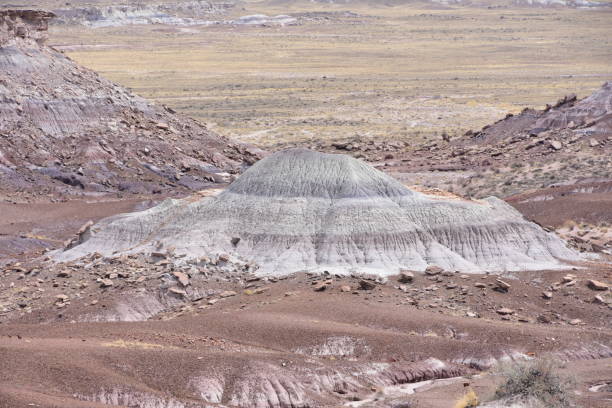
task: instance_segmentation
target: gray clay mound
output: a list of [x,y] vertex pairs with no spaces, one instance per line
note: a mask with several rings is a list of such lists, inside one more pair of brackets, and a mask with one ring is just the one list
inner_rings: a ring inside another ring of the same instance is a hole
[[475,202],[448,195],[431,196],[409,189],[394,179],[364,163],[345,155],[326,154],[300,149],[293,149],[277,153],[257,163],[218,196],[170,200],[146,211],[118,216],[104,220],[92,228],[81,244],[56,255],[59,260],[69,260],[94,252],[110,255],[114,253],[149,252],[170,248],[183,260],[225,253],[238,260],[258,263],[260,275],[283,275],[299,271],[392,274],[398,273],[400,268],[423,270],[430,265],[466,272],[532,270],[560,268],[560,260],[578,259],[579,255],[567,248],[562,240],[526,220],[511,206],[494,197]]

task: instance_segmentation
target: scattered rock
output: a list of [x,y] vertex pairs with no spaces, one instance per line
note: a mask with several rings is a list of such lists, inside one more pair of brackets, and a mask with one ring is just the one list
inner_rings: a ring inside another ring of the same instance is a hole
[[552,292],[547,291],[543,291],[545,292],[542,292],[542,297],[545,299],[552,299],[553,295]]
[[364,290],[372,290],[377,286],[373,282],[363,279],[359,281],[359,289]]
[[340,288],[341,292],[351,292],[352,289],[351,286],[347,285],[342,285]]
[[569,283],[575,280],[577,276],[569,274],[562,278],[562,283]]
[[173,275],[184,288],[190,284],[188,275],[182,272],[181,272],[176,271],[172,273]]
[[112,280],[108,279],[101,279],[100,281],[101,287],[106,288],[106,287],[110,287],[114,285]]
[[238,294],[234,291],[224,291],[219,294],[219,295],[221,298],[225,298],[235,296]]
[[256,288],[252,290],[250,289],[245,290],[244,293],[247,295],[257,294],[261,294],[269,290],[271,288],[267,287],[263,287],[259,288]]
[[317,292],[325,291],[328,285],[324,282],[319,282],[314,286],[313,290]]
[[496,279],[495,284],[495,290],[502,292],[507,292],[511,287],[511,285],[504,281],[500,279]]
[[64,294],[61,294],[56,296],[56,302],[59,303],[66,303],[69,299],[69,297],[68,296]]
[[588,287],[593,290],[602,291],[608,290],[609,286],[606,283],[595,280],[589,280],[588,283]]
[[579,319],[573,319],[569,321],[569,324],[572,325],[578,325],[582,323],[583,322]]
[[425,273],[428,275],[432,276],[437,275],[443,272],[444,270],[444,269],[438,266],[434,265],[430,265],[425,269]]
[[177,287],[172,287],[168,289],[169,292],[175,294],[182,296],[186,295],[186,293],[184,290]]
[[402,283],[409,283],[413,282],[414,278],[414,273],[410,271],[401,271],[399,276],[398,281]]
[[497,313],[501,315],[509,315],[514,314],[514,310],[507,308],[503,307],[505,308],[501,308],[495,311],[497,312]]

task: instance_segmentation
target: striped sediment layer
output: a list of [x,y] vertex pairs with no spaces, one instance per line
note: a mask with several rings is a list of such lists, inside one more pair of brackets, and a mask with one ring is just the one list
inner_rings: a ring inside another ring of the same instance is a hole
[[255,164],[225,190],[216,196],[167,201],[146,211],[118,216],[103,220],[82,237],[82,243],[55,256],[61,260],[73,259],[94,252],[105,254],[156,251],[172,248],[171,252],[185,260],[227,253],[232,258],[258,264],[260,275],[284,275],[299,271],[328,272],[343,274],[375,273],[381,275],[397,274],[400,268],[423,270],[429,265],[465,272],[536,270],[564,267],[562,260],[578,259],[578,255],[566,247],[562,240],[523,218],[521,214],[503,201],[493,197],[476,201],[445,195],[429,195],[412,190],[365,163],[345,155],[327,154],[301,149],[292,149],[277,153]]

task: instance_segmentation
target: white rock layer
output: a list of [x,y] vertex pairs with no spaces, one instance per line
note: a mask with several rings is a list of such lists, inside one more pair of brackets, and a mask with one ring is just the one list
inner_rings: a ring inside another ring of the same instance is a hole
[[364,163],[345,155],[324,154],[301,149],[293,149],[277,153],[257,163],[224,191],[216,196],[169,200],[149,210],[112,217],[98,223],[80,245],[55,255],[58,260],[74,259],[96,251],[105,254],[154,251],[161,246],[174,248],[177,255],[185,254],[187,259],[226,253],[236,258],[258,263],[260,275],[284,275],[299,271],[329,272],[344,274],[354,273],[397,274],[400,268],[423,270],[430,264],[464,272],[536,270],[564,267],[560,260],[578,259],[579,255],[566,247],[563,241],[523,218],[515,209],[501,200],[491,197],[480,202],[445,196],[432,196],[411,190],[392,178]]

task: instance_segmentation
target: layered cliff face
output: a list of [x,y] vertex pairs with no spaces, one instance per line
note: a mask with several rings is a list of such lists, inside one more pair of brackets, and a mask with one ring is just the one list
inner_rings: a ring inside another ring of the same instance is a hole
[[380,275],[397,274],[400,268],[423,270],[432,265],[467,272],[528,270],[559,268],[559,259],[577,259],[577,255],[559,239],[526,220],[509,205],[495,198],[478,201],[470,201],[451,196],[430,196],[409,189],[390,177],[349,156],[318,153],[307,150],[295,149],[277,153],[257,163],[227,189],[215,197],[169,200],[147,211],[110,218],[93,227],[83,238],[83,243],[56,255],[59,260],[73,259],[89,253],[153,252],[169,249],[183,260],[226,253],[237,259],[258,264],[260,275],[284,275],[299,271],[328,272],[342,274],[374,273]]
[[199,189],[211,184],[228,181],[231,176],[258,159],[259,150],[232,142],[207,130],[205,126],[174,113],[171,109],[156,106],[76,63],[58,51],[44,44],[47,23],[54,15],[38,11],[0,11],[0,175],[4,191],[24,190],[40,192],[125,191],[148,193],[168,189]]

